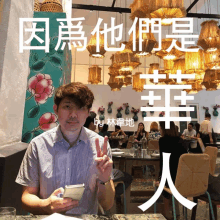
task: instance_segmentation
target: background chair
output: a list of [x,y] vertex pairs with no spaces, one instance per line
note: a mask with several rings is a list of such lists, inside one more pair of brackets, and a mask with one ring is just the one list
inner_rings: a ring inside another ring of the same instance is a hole
[[148,150],[156,151],[157,149],[159,152],[159,141],[157,140],[150,140],[148,143]]
[[[216,162],[218,151],[219,150],[215,147],[211,147],[209,146],[205,148],[204,154],[208,154],[209,156],[209,173],[214,176],[215,172]],[[216,220],[218,219],[217,216],[217,206],[220,205],[220,201],[211,200],[211,201],[213,208],[214,215]],[[199,199],[208,203],[209,202],[208,198],[204,195],[202,195],[200,196],[194,197],[193,200],[194,202],[198,203],[198,199]],[[195,220],[196,218],[196,216],[197,206],[195,206],[192,211],[192,213],[191,220]],[[212,216],[211,210],[211,208],[209,211],[210,215],[210,219],[212,219],[211,214]]]
[[[209,155],[205,154],[184,154],[180,157],[179,161],[176,178],[175,182],[175,186],[178,191],[182,196],[187,197],[195,197],[207,193],[209,198],[209,204],[210,204],[213,216],[214,217],[211,200],[208,192],[207,191],[208,186],[209,164]],[[172,195],[172,201],[174,220],[176,220],[176,215],[175,202],[174,197],[170,189],[164,186],[164,190]],[[185,219],[187,219],[187,211],[185,207],[184,209]],[[156,202],[155,204],[155,212],[156,210]]]
[[133,136],[129,136],[126,148],[128,149],[132,148],[132,142],[134,142],[134,137]]

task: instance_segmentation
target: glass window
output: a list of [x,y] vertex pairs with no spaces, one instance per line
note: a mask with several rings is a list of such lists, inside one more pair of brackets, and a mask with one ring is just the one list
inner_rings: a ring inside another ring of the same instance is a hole
[[193,105],[190,105],[190,107],[194,107],[194,111],[190,111],[190,117],[194,119],[197,119],[197,106]]

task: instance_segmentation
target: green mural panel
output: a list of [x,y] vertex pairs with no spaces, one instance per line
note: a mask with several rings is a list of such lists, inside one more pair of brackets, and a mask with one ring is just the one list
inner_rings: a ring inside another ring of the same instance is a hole
[[[61,85],[65,84],[70,83],[71,77],[71,50],[68,49],[67,43],[63,51],[61,48],[63,41],[62,40],[58,50],[55,50],[58,40],[60,22],[57,21],[57,18],[66,18],[66,13],[34,12],[34,18],[49,18],[49,36],[50,40],[49,47],[50,49],[48,54],[43,50],[30,50],[30,58],[29,60],[30,74],[28,77],[27,84],[26,99],[25,103],[23,127],[22,134],[22,141],[28,143],[35,137],[44,132],[54,127],[58,124],[57,118],[53,110],[53,102],[55,90]],[[40,42],[34,37],[31,42],[31,46],[42,46]],[[45,41],[45,32],[36,32],[36,35],[40,38]],[[45,22],[37,22],[36,28],[45,28]]]

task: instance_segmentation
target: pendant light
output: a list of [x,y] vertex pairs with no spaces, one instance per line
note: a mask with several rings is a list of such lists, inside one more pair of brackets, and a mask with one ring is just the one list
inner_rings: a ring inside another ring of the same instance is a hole
[[146,83],[146,79],[142,79],[140,78],[140,74],[142,74],[142,72],[136,72],[133,76],[133,88],[131,88],[137,92],[142,92],[144,90],[144,86]]
[[182,0],[154,0],[152,1],[149,9],[151,12],[150,14],[151,18],[161,18],[161,24],[165,26],[167,25],[171,25],[172,23],[172,18],[180,18],[185,17],[186,13],[186,11],[184,7],[184,1]]
[[89,67],[89,73],[88,82],[90,82],[92,84],[97,84],[101,83],[101,69],[102,68],[98,67],[98,65],[91,65],[93,66]]
[[[87,47],[86,47],[89,52],[90,56],[96,58],[103,58],[105,53],[106,53],[106,50],[104,48],[104,34],[99,33],[99,50],[101,51],[97,52],[96,48],[97,42],[97,37],[96,33],[93,35],[92,35],[88,44]],[[101,32],[104,29],[100,29]]]
[[[174,60],[182,56],[183,54],[184,56],[184,52],[180,51],[174,47],[172,48],[170,52],[167,52],[167,49],[171,46],[173,39],[171,38],[165,38],[167,39],[162,39],[161,50],[157,52],[156,53],[157,56],[165,60]],[[181,43],[178,41],[176,41],[176,45],[180,47],[181,47]]]
[[204,21],[201,25],[201,31],[199,37],[199,41],[198,39],[197,45],[201,46],[204,50],[209,52],[210,51],[214,51],[218,49],[220,49],[220,30],[218,26],[218,22],[214,20],[207,20],[209,21]]

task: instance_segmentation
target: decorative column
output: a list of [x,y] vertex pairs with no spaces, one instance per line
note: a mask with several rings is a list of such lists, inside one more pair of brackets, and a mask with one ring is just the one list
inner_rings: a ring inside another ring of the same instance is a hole
[[[32,140],[31,139],[48,130],[54,127],[58,124],[57,118],[53,110],[55,89],[64,84],[71,83],[71,49],[69,51],[67,41],[64,50],[59,49],[62,47],[63,42],[62,40],[57,51],[55,50],[58,40],[59,27],[60,23],[55,19],[60,18],[66,18],[66,13],[38,12],[34,12],[34,18],[49,18],[49,35],[50,43],[49,47],[50,49],[48,54],[43,50],[31,50],[30,53],[29,65],[30,69],[30,74],[28,77],[24,115],[23,127],[22,136],[22,141],[28,143]],[[39,32],[38,37],[45,40],[45,32]],[[31,46],[39,45],[39,43],[36,39],[32,39]],[[38,22],[37,27],[45,28],[45,22]]]

